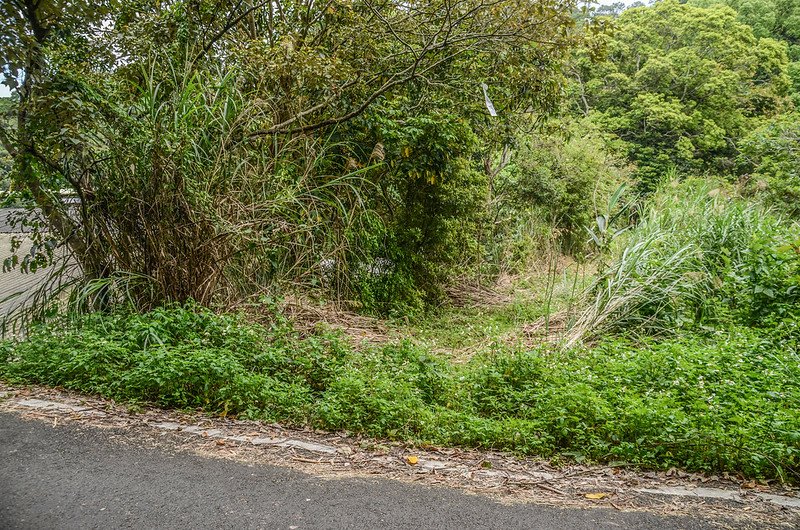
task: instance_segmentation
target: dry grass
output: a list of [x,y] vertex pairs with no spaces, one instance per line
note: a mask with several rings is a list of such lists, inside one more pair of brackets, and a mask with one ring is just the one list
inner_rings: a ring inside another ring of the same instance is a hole
[[325,330],[333,330],[341,332],[353,346],[385,344],[399,338],[384,320],[356,313],[345,308],[344,304],[332,301],[322,302],[298,295],[290,295],[280,301],[277,308],[259,304],[240,304],[234,309],[244,311],[250,320],[263,324],[271,322],[275,317],[275,310],[292,322],[294,329],[304,336]]
[[508,288],[510,280],[508,276],[502,276],[492,285],[487,285],[473,278],[461,277],[454,279],[445,289],[449,304],[457,308],[490,308],[505,305],[513,301],[513,296]]

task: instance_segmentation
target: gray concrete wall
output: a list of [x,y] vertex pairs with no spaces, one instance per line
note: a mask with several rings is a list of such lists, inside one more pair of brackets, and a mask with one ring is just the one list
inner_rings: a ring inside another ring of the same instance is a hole
[[[40,270],[35,273],[24,273],[16,269],[8,272],[0,272],[0,319],[20,304],[31,298],[38,287],[42,286],[51,269]],[[0,233],[0,267],[7,256],[11,256],[11,241],[14,234],[8,233]],[[8,300],[7,298],[16,293],[21,293],[20,295]],[[22,249],[27,249],[24,243]]]

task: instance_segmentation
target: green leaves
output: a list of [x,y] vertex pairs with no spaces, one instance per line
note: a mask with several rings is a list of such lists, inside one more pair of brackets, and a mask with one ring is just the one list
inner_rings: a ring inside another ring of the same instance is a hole
[[[406,275],[397,281],[418,306],[420,289],[433,301],[455,255],[475,254],[481,176],[476,157],[479,131],[494,143],[496,130],[533,111],[551,111],[559,94],[560,65],[574,39],[569,4],[547,0],[529,2],[470,0],[456,4],[439,0],[411,6],[406,2],[297,3],[292,0],[273,2],[85,2],[77,0],[44,0],[27,6],[15,1],[2,4],[0,64],[11,65],[5,77],[16,83],[18,67],[25,71],[17,113],[17,128],[8,143],[17,160],[16,184],[29,193],[90,280],[132,275],[148,279],[150,286],[131,298],[143,311],[163,302],[194,299],[203,304],[242,297],[280,283],[320,284],[319,263],[328,259],[343,264],[332,287],[337,297],[349,298],[367,259],[396,263]],[[359,233],[361,224],[401,226],[398,244],[375,253],[362,242],[383,239],[383,234]],[[487,83],[504,122],[488,128],[480,83]],[[392,189],[376,195],[379,169],[391,168]],[[82,206],[71,210],[58,191],[70,188]],[[462,235],[472,248],[454,248]],[[472,189],[462,195],[459,183]]]
[[758,326],[760,320],[771,316],[781,318],[799,310],[800,300],[791,286],[796,284],[800,256],[789,249],[795,244],[791,226],[785,226],[763,209],[742,200],[722,199],[720,189],[710,189],[705,182],[689,181],[681,185],[675,183],[662,187],[650,200],[637,225],[605,247],[613,253],[610,263],[601,262],[602,267],[594,283],[583,295],[584,308],[571,332],[570,345],[582,338],[599,337],[607,333],[619,333],[670,336],[687,329],[723,327],[732,323]]
[[591,349],[514,351],[503,349],[476,356],[465,364],[456,364],[409,343],[355,350],[328,333],[301,338],[283,323],[268,329],[231,316],[215,315],[196,306],[161,308],[146,315],[122,314],[91,315],[35,329],[25,341],[0,343],[0,377],[7,381],[46,384],[104,395],[117,400],[154,403],[163,406],[345,430],[408,441],[501,449],[542,456],[564,455],[579,461],[619,461],[662,469],[678,466],[691,470],[740,473],[745,476],[796,481],[800,472],[800,417],[798,319],[787,319],[761,331],[741,327],[661,342],[606,340]]
[[630,160],[638,164],[642,189],[650,192],[657,186],[659,177],[674,166],[686,174],[707,171],[725,173],[731,170],[736,153],[734,143],[744,135],[752,118],[779,113],[785,104],[788,84],[786,46],[770,39],[759,41],[754,38],[751,28],[738,22],[735,11],[718,5],[702,8],[665,0],[650,7],[628,9],[615,20],[616,29],[609,39],[607,60],[595,66],[580,58],[575,68],[583,100],[577,105],[605,129],[616,134],[628,144]]
[[794,113],[775,118],[764,123],[750,132],[740,144],[740,155],[738,159],[742,171],[748,173],[750,177],[745,185],[747,192],[763,199],[771,206],[795,220],[800,219],[800,155],[796,147],[800,141],[800,116]]

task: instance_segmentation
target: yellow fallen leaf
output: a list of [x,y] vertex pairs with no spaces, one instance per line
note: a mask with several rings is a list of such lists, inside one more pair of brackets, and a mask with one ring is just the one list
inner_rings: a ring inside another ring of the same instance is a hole
[[407,463],[411,465],[415,465],[417,464],[419,460],[417,456],[407,456],[406,459]]
[[585,495],[586,498],[595,500],[604,498],[608,496],[608,494],[606,493],[599,492],[597,493],[589,493]]

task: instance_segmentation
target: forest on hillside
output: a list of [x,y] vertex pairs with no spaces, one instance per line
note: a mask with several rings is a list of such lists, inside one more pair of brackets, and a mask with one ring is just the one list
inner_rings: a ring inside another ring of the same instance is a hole
[[5,327],[18,333],[2,344],[0,379],[41,383],[169,407],[192,408],[421,442],[507,449],[546,456],[736,473],[793,484],[800,474],[800,0],[660,0],[645,4],[600,6],[568,0],[225,0],[118,1],[10,0],[0,6],[0,62],[11,97],[0,101],[0,176],[6,206],[27,207],[30,233],[14,237],[4,267],[47,276],[39,292],[5,319]]
[[[1,54],[14,97],[4,103],[3,145],[17,163],[13,171],[7,155],[2,169],[12,191],[7,201],[35,205],[78,263],[86,279],[125,282],[140,308],[191,298],[204,304],[231,303],[256,293],[301,289],[376,315],[416,313],[445,302],[445,286],[464,275],[489,279],[501,272],[523,270],[553,245],[579,260],[601,251],[606,243],[591,235],[601,214],[614,217],[615,231],[631,226],[646,199],[666,182],[699,178],[731,195],[758,201],[787,219],[800,217],[795,104],[800,104],[800,8],[791,1],[733,4],[666,1],[630,9],[543,2],[433,3],[413,9],[350,2],[302,5],[196,2],[108,4],[45,1],[31,12],[7,2]],[[51,244],[22,249],[21,265],[52,261]],[[83,208],[73,217],[54,191],[79,197]],[[621,186],[626,190],[609,212],[609,200]]]

